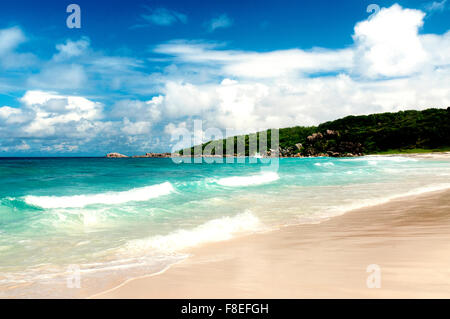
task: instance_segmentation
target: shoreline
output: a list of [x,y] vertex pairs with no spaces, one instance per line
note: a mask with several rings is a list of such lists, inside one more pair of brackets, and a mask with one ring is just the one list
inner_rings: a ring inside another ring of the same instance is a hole
[[[450,189],[432,192],[394,199],[387,203],[354,210],[320,223],[289,226],[268,232],[248,235],[221,242],[205,244],[189,250],[189,257],[161,272],[131,279],[109,290],[89,296],[87,298],[408,298],[450,298]],[[368,289],[366,285],[366,267],[372,264],[379,264],[382,274],[382,289]]]
[[[326,154],[323,154],[315,156],[277,156],[273,157],[267,156],[255,157],[258,158],[262,158],[266,159],[275,158],[318,158],[322,157],[329,158],[352,158],[356,157],[379,156],[388,157],[397,156],[401,156],[419,158],[441,157],[446,158],[450,158],[450,151],[434,151],[430,150],[425,152],[411,153],[406,152],[402,153],[390,153],[382,154],[384,153],[362,154],[360,155],[352,154],[352,156],[330,156]],[[140,158],[207,158],[255,158],[254,156],[222,155],[180,155],[176,153],[148,153],[145,155],[135,155],[129,156],[118,153],[108,153],[104,158],[114,159],[121,158],[127,158],[131,159]]]

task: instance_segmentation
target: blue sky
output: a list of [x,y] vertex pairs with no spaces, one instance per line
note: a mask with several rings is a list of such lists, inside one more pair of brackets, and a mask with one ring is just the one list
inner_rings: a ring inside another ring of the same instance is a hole
[[[316,1],[119,1],[47,1],[17,0],[0,3],[0,156],[51,155],[65,156],[102,155],[112,150],[132,154],[148,151],[170,151],[177,142],[177,134],[187,130],[208,139],[193,127],[193,119],[202,120],[204,128],[231,129],[236,132],[248,132],[264,128],[315,124],[350,114],[363,114],[409,108],[444,107],[450,105],[449,79],[450,43],[449,23],[450,5],[447,1],[380,1],[376,0]],[[69,29],[66,25],[66,6],[76,2],[81,8],[81,29]],[[372,16],[366,10],[373,2],[382,10]]]

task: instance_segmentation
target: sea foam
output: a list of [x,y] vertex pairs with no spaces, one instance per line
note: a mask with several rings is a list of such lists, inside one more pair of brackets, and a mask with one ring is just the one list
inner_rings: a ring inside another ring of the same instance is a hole
[[257,231],[264,230],[264,227],[258,218],[249,211],[231,217],[224,217],[211,220],[201,225],[189,230],[181,229],[165,235],[154,236],[149,238],[132,240],[124,248],[126,252],[146,251],[153,250],[168,252],[173,252],[205,243],[222,241],[227,240],[241,233],[253,232]]
[[246,186],[257,185],[271,182],[275,181],[279,179],[279,175],[275,172],[265,172],[257,175],[245,176],[237,176],[222,178],[216,181],[218,185],[233,187]]
[[35,196],[31,195],[25,196],[25,202],[30,205],[37,206],[43,208],[79,208],[95,204],[104,204],[111,205],[120,204],[133,201],[146,201],[150,199],[169,194],[175,190],[170,182],[165,182],[165,183],[138,188],[131,189],[127,191],[119,192],[109,192],[97,194],[66,196]]
[[379,162],[395,162],[399,163],[406,162],[416,162],[419,160],[414,158],[403,156],[393,156],[373,155],[366,155],[366,156],[351,158],[343,158],[338,160],[341,161],[348,161],[355,162],[360,161]]
[[329,167],[334,166],[334,163],[330,162],[325,162],[323,163],[317,163],[313,164],[316,166],[323,167]]

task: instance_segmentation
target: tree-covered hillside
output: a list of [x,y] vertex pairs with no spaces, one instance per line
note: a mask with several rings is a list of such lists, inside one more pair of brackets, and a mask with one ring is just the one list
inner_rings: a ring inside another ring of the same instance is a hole
[[[283,156],[316,156],[320,155],[337,156],[345,156],[378,153],[382,152],[433,149],[450,149],[450,108],[444,109],[433,108],[422,111],[409,110],[392,113],[384,113],[359,116],[349,116],[333,121],[323,123],[316,127],[305,127],[301,126],[279,129],[279,153]],[[228,138],[229,142],[234,138],[234,155],[244,155],[242,150],[245,145],[245,155],[253,155],[255,150],[249,150],[249,141],[257,139],[258,143],[260,133]],[[203,144],[202,149],[208,153],[213,154],[222,147],[225,154],[226,146],[226,140],[218,140]],[[265,149],[256,149],[263,154],[267,154],[271,147],[270,142],[270,130],[267,135],[268,145]],[[265,139],[265,133],[260,135]],[[194,147],[190,152],[194,154]]]
[[450,107],[446,109],[429,109],[422,111],[402,111],[394,113],[388,113],[374,114],[366,116],[350,116],[334,121],[324,123],[318,126],[318,130],[323,131],[327,129],[336,130],[340,132],[343,139],[362,143],[363,148],[366,153],[370,153],[384,151],[392,149],[401,149],[416,148],[432,149],[450,146]]

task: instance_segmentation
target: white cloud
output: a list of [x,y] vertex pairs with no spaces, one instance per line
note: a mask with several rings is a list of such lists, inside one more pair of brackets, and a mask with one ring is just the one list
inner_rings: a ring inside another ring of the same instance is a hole
[[0,30],[0,54],[2,55],[6,53],[8,53],[15,50],[20,44],[26,41],[26,38],[22,30],[17,27],[12,28]]
[[425,10],[429,12],[442,11],[445,9],[445,6],[447,2],[447,0],[443,0],[441,1],[434,1],[429,3],[425,5]]
[[156,9],[150,9],[151,12],[148,14],[142,14],[141,17],[146,21],[152,24],[155,24],[161,26],[168,26],[173,24],[177,22],[187,23],[187,17],[186,15],[173,10],[171,10],[164,8],[158,8]]
[[80,146],[76,145],[71,145],[67,143],[62,143],[58,144],[49,146],[45,146],[41,147],[41,151],[50,152],[56,152],[60,153],[73,152],[78,150]]
[[96,119],[101,118],[102,110],[102,106],[100,103],[91,101],[83,97],[75,96],[65,96],[42,91],[28,91],[21,99],[25,106],[31,108],[46,112],[50,112],[62,114],[75,113],[77,117],[88,119]]
[[[177,67],[172,69],[184,76],[184,81],[173,81],[177,74],[170,74],[162,91],[164,95],[163,109],[166,115],[172,119],[170,125],[166,125],[166,131],[176,130],[181,124],[196,118],[203,118],[206,126],[235,129],[241,132],[247,132],[265,128],[299,125],[314,125],[351,114],[362,114],[409,109],[421,109],[429,107],[447,107],[450,103],[450,64],[450,31],[443,35],[429,34],[421,35],[419,31],[423,24],[424,13],[418,10],[404,9],[397,4],[389,8],[384,8],[373,18],[356,24],[354,34],[355,45],[347,48],[331,50],[319,49],[303,50],[299,49],[283,50],[262,53],[245,51],[228,50],[212,43],[185,41],[178,40],[163,44],[155,48],[155,52],[171,56]],[[201,76],[187,72],[194,67]]]
[[26,151],[30,149],[31,147],[24,141],[22,141],[22,144],[16,146],[15,149],[19,151]]
[[309,50],[294,49],[273,51],[264,53],[247,51],[225,50],[215,43],[195,42],[178,40],[159,45],[153,50],[157,53],[172,56],[174,61],[179,65],[196,65],[197,69],[213,68],[217,75],[252,79],[257,80],[314,75],[322,73],[338,73],[343,72],[356,77],[362,77],[375,79],[379,78],[409,76],[415,73],[436,65],[435,57],[441,64],[449,64],[445,61],[448,50],[441,48],[447,44],[448,34],[443,36],[433,35],[420,35],[419,30],[423,25],[424,13],[418,10],[410,9],[404,9],[397,4],[383,9],[371,19],[357,23],[353,35],[354,45],[348,48],[331,50],[322,48],[316,48]]
[[176,124],[172,123],[167,124],[164,128],[164,133],[172,136],[171,141],[175,140],[172,138],[175,136],[182,135],[185,131],[187,128],[186,122],[181,122]]
[[194,63],[208,65],[212,65],[221,67],[221,72],[229,76],[235,76],[253,78],[270,78],[290,75],[299,73],[308,74],[320,72],[333,72],[346,69],[351,68],[353,61],[353,51],[350,49],[334,50],[329,50],[317,48],[309,51],[297,49],[275,51],[264,53],[227,50],[217,50],[215,44],[201,43],[193,43],[176,41],[160,45],[155,48],[155,52],[175,56],[175,60],[182,63]]
[[[150,139],[153,126],[160,119],[162,96],[157,96],[148,101],[126,100],[118,102],[108,114],[103,104],[81,96],[64,95],[53,92],[35,90],[26,92],[20,100],[21,108],[14,108],[7,106],[0,107],[0,151],[34,151],[66,153],[89,149],[95,152],[102,148],[106,151],[113,148],[122,147],[131,147],[135,150],[156,145],[155,140]],[[33,143],[20,143],[24,137]],[[109,118],[104,117],[109,114]]]
[[226,14],[221,14],[221,15],[212,19],[206,23],[206,24],[208,31],[212,32],[220,28],[227,28],[232,26],[233,22],[233,20]]
[[148,121],[153,122],[159,121],[161,117],[161,105],[164,99],[162,96],[157,96],[148,101],[130,100],[123,100],[116,102],[111,111],[110,116],[113,118],[125,118],[130,119],[135,121],[144,119]]
[[27,82],[30,87],[42,89],[53,89],[57,90],[70,89],[78,89],[84,87],[86,87],[88,79],[85,69],[82,65],[76,64],[71,64],[55,65],[51,64],[41,70],[41,72],[35,75],[30,76]]
[[116,102],[110,113],[110,117],[114,119],[122,119],[121,127],[121,131],[130,135],[146,135],[150,134],[153,124],[158,122],[161,118],[161,107],[163,100],[163,96],[157,96],[148,101],[130,100],[123,100]]
[[352,50],[341,50],[333,51],[322,49],[318,49],[307,51],[296,49],[291,50],[277,51],[266,53],[260,53],[250,54],[242,57],[237,63],[229,64],[224,67],[224,71],[229,75],[234,76],[254,78],[269,78],[301,74],[308,74],[322,72],[334,72],[345,69],[351,66],[353,54]]
[[23,132],[33,136],[37,136],[41,137],[66,134],[76,136],[84,135],[89,129],[91,122],[101,118],[103,106],[99,103],[91,101],[83,97],[71,96],[64,96],[41,91],[28,91],[21,100],[25,109],[33,112],[34,118],[22,127]]
[[19,123],[24,121],[23,116],[21,109],[9,107],[10,106],[2,106],[4,107],[0,107],[0,119],[4,121],[5,123],[10,124]]
[[355,32],[353,36],[356,45],[355,62],[355,67],[358,73],[371,78],[376,78],[382,76],[390,77],[410,75],[421,70],[428,58],[427,53],[424,49],[418,35],[418,30],[423,24],[424,13],[418,10],[407,9],[403,9],[398,5],[393,5],[392,7],[383,9],[371,19],[358,23],[355,27]]
[[86,37],[82,37],[81,39],[76,41],[68,40],[63,44],[56,44],[56,48],[59,52],[54,56],[54,60],[59,61],[72,58],[74,57],[78,57],[84,54],[88,51],[90,44],[90,40]]
[[141,121],[131,122],[128,118],[124,118],[123,123],[123,125],[121,129],[124,133],[131,135],[136,135],[149,134],[150,132],[151,127],[151,123],[146,121]]
[[205,130],[201,127],[196,127],[192,121],[181,121],[183,122],[173,123],[171,122],[164,127],[164,133],[170,136],[170,141],[168,145],[171,147],[170,151],[176,151],[193,146],[193,144],[199,144],[205,142]]
[[426,51],[429,58],[427,62],[430,66],[437,67],[448,67],[450,64],[450,31],[448,31],[442,35],[428,34],[420,36],[420,40],[423,46]]
[[[138,90],[144,91],[145,89],[149,90],[149,84],[148,75],[143,71],[144,61],[133,57],[108,55],[101,51],[95,50],[90,46],[90,38],[84,37],[77,40],[68,40],[62,43],[56,44],[56,51],[51,59],[41,64],[38,72],[33,72],[29,76],[24,78],[26,88],[33,90],[39,89],[44,90],[54,90],[67,92],[80,91],[86,92],[91,91],[98,95],[105,91],[118,90],[122,89],[132,93]],[[24,85],[21,85],[20,90],[24,90]]]
[[[198,86],[188,83],[178,83],[170,81],[168,82],[163,90],[165,96],[164,99],[164,110],[170,118],[197,115],[201,115],[202,113],[216,105],[216,100],[214,94],[210,94],[216,87],[207,85]],[[183,107],[179,108],[181,104]]]
[[0,29],[0,67],[6,69],[11,69],[28,67],[36,62],[36,58],[33,54],[29,53],[20,53],[16,51],[22,43],[26,42],[27,38],[26,37],[20,28],[16,27],[5,29]]

